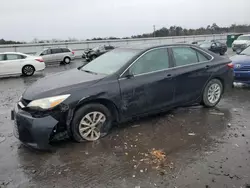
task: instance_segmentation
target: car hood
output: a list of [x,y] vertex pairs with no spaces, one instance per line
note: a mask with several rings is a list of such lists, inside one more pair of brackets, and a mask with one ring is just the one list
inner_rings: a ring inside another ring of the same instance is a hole
[[244,55],[236,55],[229,58],[232,60],[232,63],[245,63],[250,64],[250,56]]
[[48,97],[50,97],[62,94],[66,94],[66,93],[70,94],[71,90],[78,88],[85,88],[89,86],[94,84],[100,80],[105,77],[105,75],[99,74],[98,75],[85,72],[77,69],[73,69],[73,70],[61,72],[41,79],[36,82],[29,87],[27,89],[23,94],[22,97],[27,100],[33,100]]
[[236,40],[232,43],[235,44],[246,44],[250,42],[249,40]]

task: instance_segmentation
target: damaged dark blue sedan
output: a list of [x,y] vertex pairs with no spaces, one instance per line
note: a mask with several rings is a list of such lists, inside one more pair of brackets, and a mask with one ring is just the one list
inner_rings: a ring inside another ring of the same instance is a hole
[[14,121],[14,132],[21,142],[30,146],[41,149],[48,149],[52,140],[60,134],[65,132],[71,137],[78,142],[87,141],[94,141],[108,134],[115,122],[118,123],[126,121],[134,117],[143,116],[164,111],[180,106],[184,106],[197,103],[209,107],[214,107],[220,100],[223,93],[232,87],[233,79],[233,67],[230,60],[219,56],[202,48],[193,45],[179,44],[169,45],[149,47],[136,47],[118,48],[103,55],[84,66],[43,78],[32,85],[25,91],[12,112],[12,116]]

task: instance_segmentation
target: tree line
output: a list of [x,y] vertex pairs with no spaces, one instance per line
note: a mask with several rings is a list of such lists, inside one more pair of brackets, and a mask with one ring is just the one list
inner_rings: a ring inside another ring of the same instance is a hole
[[[111,40],[120,39],[141,38],[159,37],[176,36],[197,35],[219,34],[224,33],[241,33],[250,32],[250,25],[244,24],[246,25],[242,25],[232,24],[231,26],[227,27],[222,27],[218,26],[215,22],[211,25],[206,26],[208,27],[201,27],[197,29],[190,29],[184,28],[180,26],[172,26],[168,28],[164,27],[160,29],[153,31],[155,32],[141,34],[137,35],[134,35],[130,37],[124,37],[120,38],[116,37],[110,37],[102,38],[98,37],[90,39],[87,39],[87,41],[96,40]],[[54,39],[50,40],[39,40],[35,38],[32,42],[33,43],[46,43],[65,42],[69,42],[80,41],[74,38],[70,38],[66,40],[58,40]],[[7,41],[3,39],[0,39],[0,45],[9,44],[22,44],[26,42],[13,41],[9,40]]]
[[201,27],[197,29],[189,29],[183,28],[179,26],[172,26],[168,28],[164,27],[151,33],[147,33],[139,35],[134,35],[130,38],[139,38],[158,37],[177,36],[196,35],[204,35],[213,34],[232,33],[241,33],[250,32],[250,25],[240,25],[232,24],[231,26],[227,27],[221,27],[219,26],[215,23],[211,24],[213,25],[209,25],[205,28],[206,27]]

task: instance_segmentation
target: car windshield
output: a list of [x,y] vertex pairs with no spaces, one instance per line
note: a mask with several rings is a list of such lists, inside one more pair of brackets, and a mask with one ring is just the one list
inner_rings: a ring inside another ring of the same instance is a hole
[[239,40],[250,40],[250,36],[240,36],[236,39]]
[[250,56],[250,46],[244,50],[239,54],[241,55],[246,55]]
[[94,73],[105,74],[109,75],[114,73],[120,69],[123,66],[138,53],[138,50],[126,49],[116,49],[114,50],[113,50],[100,56],[81,68],[82,71],[90,72]]
[[211,46],[211,42],[202,42],[204,43],[200,43],[199,46],[203,48],[209,48]]

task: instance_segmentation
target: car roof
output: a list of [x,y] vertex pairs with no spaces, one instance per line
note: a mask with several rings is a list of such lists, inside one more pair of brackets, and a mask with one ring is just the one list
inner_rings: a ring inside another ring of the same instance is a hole
[[117,48],[128,49],[138,50],[140,51],[149,50],[154,48],[169,47],[175,46],[176,47],[180,46],[191,47],[196,47],[197,49],[197,46],[192,44],[184,43],[177,43],[173,44],[167,44],[163,45],[155,44],[149,44],[135,45],[131,45],[119,47]]
[[0,54],[12,54],[23,55],[28,56],[28,54],[26,54],[19,52],[0,52]]

